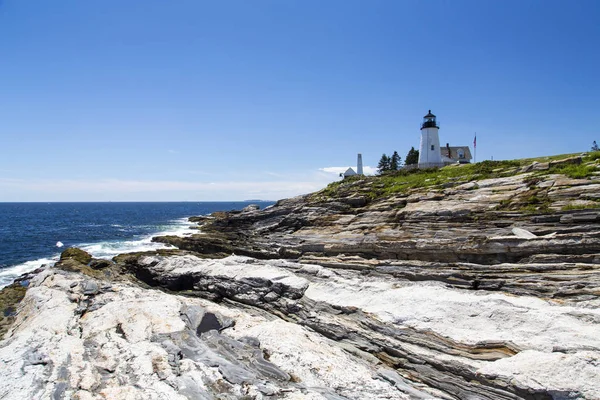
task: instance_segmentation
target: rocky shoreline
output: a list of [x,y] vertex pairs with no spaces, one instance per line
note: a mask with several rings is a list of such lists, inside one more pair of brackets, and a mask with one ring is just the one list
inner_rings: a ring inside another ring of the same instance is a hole
[[[112,261],[92,259],[86,252],[68,249],[55,266],[34,275],[0,346],[2,364],[0,398],[104,399],[242,399],[600,399],[600,232],[600,180],[593,176],[577,179],[553,172],[551,162],[533,164],[514,170],[495,169],[495,177],[449,181],[374,197],[380,183],[376,177],[342,182],[337,188],[281,201],[261,211],[255,208],[194,218],[199,232],[187,237],[165,236],[153,240],[173,245],[177,249],[116,256]],[[555,165],[579,165],[583,161],[570,159]]]

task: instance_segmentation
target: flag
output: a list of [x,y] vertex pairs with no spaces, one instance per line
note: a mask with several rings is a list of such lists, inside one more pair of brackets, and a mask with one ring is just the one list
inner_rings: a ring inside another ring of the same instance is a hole
[[473,144],[474,146],[475,149],[476,147],[476,133],[475,135]]

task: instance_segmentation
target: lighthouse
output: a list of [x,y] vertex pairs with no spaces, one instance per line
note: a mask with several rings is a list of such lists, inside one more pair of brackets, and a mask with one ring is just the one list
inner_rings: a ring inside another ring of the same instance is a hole
[[439,167],[444,165],[441,158],[441,154],[439,142],[439,135],[438,133],[439,127],[436,120],[436,116],[429,110],[428,114],[424,116],[422,125],[421,126],[421,138],[419,154],[418,167],[422,168]]

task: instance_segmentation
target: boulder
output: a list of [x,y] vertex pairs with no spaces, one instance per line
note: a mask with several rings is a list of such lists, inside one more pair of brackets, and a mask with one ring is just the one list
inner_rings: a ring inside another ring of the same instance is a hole
[[256,204],[251,204],[245,207],[240,211],[243,213],[248,213],[246,212],[256,211],[260,210],[260,206]]
[[103,269],[109,267],[114,264],[111,261],[103,259],[93,259],[89,262],[89,266],[94,269],[98,270]]
[[577,165],[581,164],[582,160],[582,156],[576,156],[578,157],[573,157],[560,160],[555,160],[550,162],[549,165],[550,167],[554,167],[568,165]]
[[73,260],[86,265],[92,260],[92,256],[88,253],[81,249],[72,247],[67,249],[61,253],[60,260],[62,261],[69,260]]

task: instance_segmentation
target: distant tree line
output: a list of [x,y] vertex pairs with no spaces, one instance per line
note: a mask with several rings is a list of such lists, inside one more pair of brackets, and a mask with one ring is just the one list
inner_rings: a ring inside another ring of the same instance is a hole
[[419,154],[419,150],[415,150],[415,148],[411,147],[406,157],[405,162],[406,165],[413,165],[418,164]]
[[[402,165],[401,158],[397,152],[398,151],[394,151],[391,157],[384,153],[380,159],[377,167],[378,169],[378,173],[380,174],[391,171],[396,171],[400,169]],[[405,165],[412,165],[418,163],[419,151],[414,149],[412,146],[406,157],[405,161]]]
[[395,171],[399,169],[401,164],[401,158],[395,150],[390,158],[384,153],[381,158],[377,166],[379,174],[390,171]]

